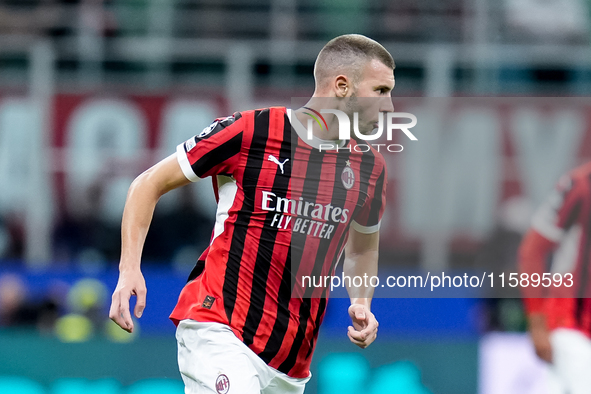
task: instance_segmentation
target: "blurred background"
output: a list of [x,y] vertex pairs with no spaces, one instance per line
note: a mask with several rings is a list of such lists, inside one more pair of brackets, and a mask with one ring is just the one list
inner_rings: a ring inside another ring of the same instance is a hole
[[[291,99],[313,94],[313,61],[328,39],[344,33],[361,33],[379,41],[395,56],[396,96],[442,99],[453,97],[550,97],[554,99],[481,101],[488,113],[460,112],[455,121],[440,122],[438,138],[417,132],[421,145],[411,145],[401,154],[387,156],[390,179],[380,262],[382,272],[410,267],[438,270],[515,270],[515,253],[532,213],[563,172],[591,158],[591,103],[585,97],[591,89],[590,2],[586,0],[399,0],[216,0],[0,0],[0,392],[46,394],[183,392],[177,367],[173,324],[167,318],[195,260],[209,240],[216,207],[210,183],[204,181],[165,196],[159,204],[144,252],[144,273],[149,291],[147,308],[134,335],[125,334],[107,319],[110,295],[117,282],[120,220],[127,190],[133,178],[219,117],[241,110],[272,105],[290,105]],[[376,299],[373,308],[381,323],[379,343],[362,352],[347,342],[347,300],[332,299],[320,336],[307,393],[422,393],[445,394],[543,393],[544,366],[536,361],[525,333],[525,322],[519,299]],[[457,106],[469,109],[474,100],[458,101]]]

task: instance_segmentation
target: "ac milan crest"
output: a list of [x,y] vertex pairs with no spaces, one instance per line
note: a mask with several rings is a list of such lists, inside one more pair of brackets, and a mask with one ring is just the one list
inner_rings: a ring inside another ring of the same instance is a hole
[[217,377],[215,386],[218,394],[226,394],[229,392],[230,384],[228,377],[224,374],[221,374]]
[[354,186],[355,180],[355,176],[354,172],[350,166],[350,162],[351,161],[347,160],[346,165],[343,170],[341,176],[341,178],[343,185],[346,189],[350,189]]

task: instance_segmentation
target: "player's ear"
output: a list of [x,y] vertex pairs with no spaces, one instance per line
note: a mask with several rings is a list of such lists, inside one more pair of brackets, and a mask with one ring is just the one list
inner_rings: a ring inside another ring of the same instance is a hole
[[346,97],[348,92],[352,89],[351,84],[351,82],[347,76],[343,75],[340,75],[336,77],[334,86],[335,92],[337,97]]

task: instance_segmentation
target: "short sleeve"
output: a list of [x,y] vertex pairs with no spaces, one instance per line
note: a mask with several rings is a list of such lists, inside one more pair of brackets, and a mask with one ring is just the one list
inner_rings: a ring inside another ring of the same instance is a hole
[[178,162],[186,178],[193,182],[205,177],[215,175],[232,175],[238,166],[243,137],[243,123],[239,112],[232,116],[217,119],[197,135],[178,145],[176,152]]
[[540,207],[534,215],[532,222],[532,228],[549,240],[560,243],[566,231],[577,221],[581,209],[580,188],[579,182],[567,175],[562,177],[555,188]]
[[384,162],[380,159],[380,164],[376,170],[375,175],[370,181],[370,186],[368,190],[368,197],[359,213],[354,217],[350,227],[359,232],[365,234],[369,234],[377,232],[380,228],[381,220],[385,209],[387,184],[387,170]]

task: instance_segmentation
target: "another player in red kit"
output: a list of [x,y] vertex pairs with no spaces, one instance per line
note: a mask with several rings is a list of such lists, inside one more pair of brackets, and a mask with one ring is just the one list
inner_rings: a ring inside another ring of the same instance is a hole
[[[166,192],[207,176],[215,177],[219,202],[212,242],[181,294],[171,317],[177,326],[180,370],[188,393],[302,393],[310,376],[309,367],[328,299],[328,288],[304,284],[303,276],[331,276],[344,251],[344,272],[350,276],[377,275],[379,228],[384,209],[387,174],[384,158],[374,149],[358,149],[356,140],[339,140],[337,116],[326,116],[312,127],[312,136],[302,124],[323,109],[338,109],[349,115],[358,113],[359,132],[368,134],[377,126],[380,112],[393,112],[390,94],[394,86],[394,60],[379,43],[361,35],[345,35],[331,40],[319,53],[315,66],[316,91],[306,105],[296,110],[278,107],[239,112],[216,121],[194,137],[179,145],[176,152],[139,176],[130,187],[122,222],[122,251],[119,282],[113,296],[110,317],[126,331],[134,330],[128,301],[132,295],[138,295],[135,316],[140,317],[145,306],[146,288],[140,269],[140,255],[156,202]],[[363,349],[376,339],[378,323],[370,308],[373,288],[349,289],[352,325],[347,333],[351,341]],[[363,105],[362,97],[372,98],[371,105]]]
[[[537,353],[540,358],[552,364],[553,370],[568,394],[589,393],[591,389],[591,338],[591,161],[562,177],[554,191],[540,208],[534,217],[531,228],[522,242],[519,259],[521,272],[547,274],[561,273],[564,278],[563,285],[559,287],[526,287],[523,292],[528,298],[524,300],[529,323],[531,336]],[[573,256],[556,259],[550,268],[547,263],[552,254],[559,246],[567,251],[562,256]]]

